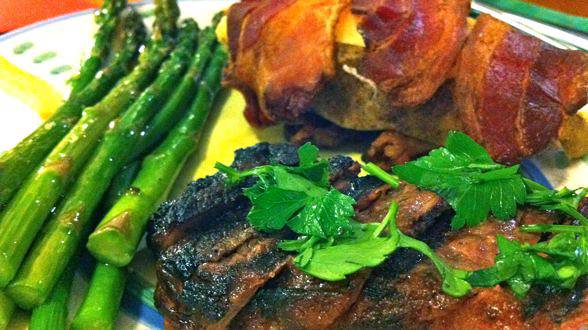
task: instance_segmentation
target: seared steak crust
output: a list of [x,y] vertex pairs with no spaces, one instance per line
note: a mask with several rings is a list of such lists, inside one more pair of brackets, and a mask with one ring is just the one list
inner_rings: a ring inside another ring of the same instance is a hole
[[[396,254],[387,262],[373,271],[356,303],[347,315],[338,322],[338,329],[388,329],[392,328],[411,329],[504,329],[553,328],[568,322],[582,306],[570,302],[585,299],[583,289],[576,288],[576,294],[550,292],[551,306],[544,304],[540,307],[530,300],[522,301],[513,296],[509,290],[500,287],[475,289],[469,296],[459,299],[448,296],[440,290],[441,283],[438,273],[429,261],[413,263],[413,269],[407,269],[407,257]],[[476,227],[449,234],[422,237],[425,241],[444,242],[435,251],[453,267],[468,270],[475,270],[491,266],[497,253],[496,234],[530,243],[538,242],[540,235],[523,233],[518,230],[519,225],[534,223],[551,223],[557,220],[548,214],[531,210],[520,212],[517,218],[506,222],[495,220],[488,221]],[[530,302],[536,305],[533,313],[529,313]],[[552,317],[560,311],[559,321]],[[582,287],[582,280],[577,286]],[[538,320],[543,322],[540,326]]]

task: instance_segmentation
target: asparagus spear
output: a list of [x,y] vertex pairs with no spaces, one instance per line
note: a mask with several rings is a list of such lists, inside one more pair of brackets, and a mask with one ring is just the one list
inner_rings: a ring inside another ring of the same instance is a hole
[[1,291],[0,292],[0,330],[6,329],[10,321],[15,309],[15,305],[9,298],[6,294]]
[[179,86],[161,111],[158,113],[145,130],[138,145],[135,149],[131,159],[136,159],[157,145],[161,140],[181,118],[197,90],[199,82],[206,66],[212,54],[216,40],[215,30],[222,15],[218,14],[213,18],[212,25],[201,31],[199,38],[199,44],[198,49],[186,74],[180,83]]
[[110,43],[111,37],[117,25],[117,18],[119,14],[126,6],[126,0],[105,0],[100,10],[95,15],[95,21],[99,25],[99,29],[95,36],[95,42],[89,56],[82,65],[77,76],[73,77],[71,80],[72,89],[70,94],[74,95],[82,90],[93,80],[109,53]]
[[126,280],[126,275],[123,269],[105,264],[98,263],[92,277],[89,290],[71,325],[72,330],[95,330],[114,329],[114,324],[123,294]]
[[32,330],[43,330],[66,329],[66,322],[68,311],[68,304],[75,268],[71,262],[53,290],[47,301],[43,304],[37,307],[32,311],[29,329]]
[[[23,185],[7,207],[0,218],[0,287],[6,286],[15,275],[27,251],[51,210],[68,183],[77,174],[93,151],[110,122],[136,99],[141,91],[153,78],[161,63],[166,57],[171,47],[167,37],[161,40],[161,36],[172,36],[172,24],[165,24],[160,20],[156,20],[160,25],[156,25],[154,38],[146,51],[141,54],[138,65],[101,101],[95,105],[85,109],[82,118],[53,150],[34,174]],[[169,10],[159,11],[175,23],[177,16],[169,15]],[[168,2],[178,5],[172,0],[158,0],[168,7]],[[70,214],[72,222],[76,223],[77,213]]]
[[116,53],[113,60],[109,65],[96,75],[95,79],[84,89],[71,97],[61,106],[51,118],[34,132],[18,144],[15,148],[0,155],[0,210],[7,204],[13,195],[26,179],[78,120],[84,107],[92,105],[104,97],[116,82],[130,71],[139,49],[145,38],[145,28],[139,14],[132,11],[123,19],[121,31],[124,35],[124,42],[120,51]]
[[184,23],[180,33],[180,42],[168,60],[162,65],[157,78],[118,120],[116,125],[105,133],[103,140],[82,172],[61,202],[55,215],[51,217],[14,280],[8,287],[7,292],[20,307],[32,307],[43,302],[65,267],[76,251],[80,241],[90,231],[92,216],[115,174],[124,166],[140,135],[139,133],[171,93],[184,71],[194,51],[198,32],[197,24],[191,19]]
[[185,118],[172,130],[160,146],[143,161],[142,167],[131,188],[114,206],[103,219],[88,241],[87,248],[98,260],[118,266],[124,266],[128,264],[134,255],[136,248],[143,234],[148,219],[165,197],[186,160],[195,149],[203,126],[211,108],[216,94],[220,88],[221,73],[226,61],[226,52],[220,45],[215,51],[195,99]]

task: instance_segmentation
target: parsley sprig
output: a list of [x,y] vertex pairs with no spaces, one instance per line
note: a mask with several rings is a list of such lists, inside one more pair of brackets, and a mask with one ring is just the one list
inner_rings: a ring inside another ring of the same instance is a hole
[[588,225],[588,220],[577,211],[579,201],[586,196],[587,189],[570,190],[566,188],[556,192],[522,176],[518,165],[508,167],[494,162],[486,150],[462,132],[450,132],[446,140],[446,146],[431,151],[429,155],[396,167],[392,170],[400,179],[416,185],[420,188],[436,192],[450,204],[456,213],[452,221],[452,228],[459,229],[466,226],[474,226],[487,219],[491,212],[498,219],[506,220],[516,215],[517,205],[532,205],[544,210],[560,211],[569,215]]
[[[568,289],[573,287],[580,276],[588,274],[588,228],[581,226],[569,226],[578,228],[583,233],[566,232],[555,235],[550,240],[532,245],[509,240],[502,236],[498,236],[497,241],[500,253],[496,257],[494,266],[473,272],[466,280],[474,286],[483,287],[491,287],[501,283],[506,283],[517,296],[524,297],[533,285],[538,284],[558,289]],[[543,228],[548,231],[552,229],[547,226]]]
[[523,226],[521,230],[529,232],[547,232],[556,234],[550,240],[533,245],[509,240],[502,236],[497,237],[499,252],[492,267],[474,272],[466,278],[473,286],[489,287],[505,282],[517,296],[523,297],[533,285],[538,284],[563,289],[572,287],[580,276],[588,274],[588,219],[578,211],[578,205],[588,192],[585,188],[573,190],[566,188],[556,191],[523,177],[519,170],[519,165],[508,167],[495,163],[484,149],[465,134],[458,132],[451,132],[448,136],[445,147],[433,150],[429,155],[403,165],[394,167],[393,171],[401,179],[414,184],[422,188],[434,191],[446,199],[456,212],[451,224],[454,229],[475,225],[488,218],[491,211],[497,219],[508,219],[515,215],[517,205],[527,204],[543,210],[558,211],[568,215],[577,220],[580,225],[539,224]]
[[329,174],[328,163],[318,158],[318,148],[310,144],[306,144],[298,150],[300,165],[295,167],[279,165],[265,165],[241,172],[222,164],[217,163],[215,167],[226,174],[230,183],[236,183],[252,175],[259,179],[256,184],[249,188],[245,189],[244,194],[252,201],[252,207],[248,215],[248,220],[258,230],[266,232],[275,232],[287,227],[300,235],[325,239],[348,235],[351,230],[351,221],[355,214],[354,208],[355,200],[330,186],[328,178]]
[[402,233],[396,225],[396,217],[398,210],[398,203],[394,201],[385,217],[381,223],[374,223],[360,224],[356,222],[352,223],[353,232],[350,236],[328,241],[320,242],[307,237],[292,241],[285,241],[280,244],[281,248],[288,251],[293,251],[301,253],[295,258],[296,265],[305,272],[315,277],[330,281],[344,280],[347,276],[364,268],[375,267],[384,262],[386,258],[400,248],[407,248],[416,250],[429,258],[438,270],[443,280],[442,289],[451,296],[460,297],[466,294],[471,290],[471,286],[465,279],[469,273],[465,271],[454,269],[449,266],[425,243]]

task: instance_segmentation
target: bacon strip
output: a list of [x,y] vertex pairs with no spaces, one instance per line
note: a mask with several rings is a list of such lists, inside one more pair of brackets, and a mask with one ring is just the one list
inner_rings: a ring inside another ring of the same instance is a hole
[[545,148],[549,142],[557,137],[564,115],[574,113],[585,103],[588,92],[588,54],[578,51],[561,50],[547,44],[538,39],[523,33],[502,22],[487,15],[480,15],[458,61],[454,96],[468,134],[485,146],[496,160],[505,163],[514,163]]
[[228,17],[228,32],[232,59],[226,82],[229,86],[237,88],[245,95],[247,102],[246,116],[250,123],[257,126],[271,124],[278,120],[293,120],[306,111],[324,79],[334,76],[335,70],[334,56],[335,40],[335,25],[340,12],[349,0],[250,0],[230,6]]
[[360,24],[360,30],[364,37],[368,49],[359,68],[359,73],[376,82],[380,89],[388,94],[391,106],[406,107],[419,105],[428,100],[448,77],[457,58],[467,32],[467,19],[471,1],[462,0],[352,0],[352,10],[363,18]]

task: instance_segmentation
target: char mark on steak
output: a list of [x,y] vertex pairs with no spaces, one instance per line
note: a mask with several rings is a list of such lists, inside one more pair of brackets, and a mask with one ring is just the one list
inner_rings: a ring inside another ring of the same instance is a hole
[[[337,328],[348,329],[409,328],[486,328],[509,327],[515,329],[561,327],[577,328],[588,323],[588,305],[586,280],[581,280],[573,292],[550,293],[553,299],[542,301],[517,299],[506,288],[475,289],[472,294],[461,299],[452,298],[442,292],[438,272],[430,262],[412,250],[400,249],[382,265],[372,270],[365,270],[339,282],[324,282],[306,275],[294,267],[291,256],[278,249],[275,244],[289,233],[263,234],[252,229],[246,218],[251,203],[242,195],[242,189],[256,182],[253,178],[237,186],[226,187],[222,175],[218,174],[191,184],[181,197],[162,206],[155,216],[148,233],[148,240],[157,257],[156,267],[158,279],[155,302],[166,318],[166,327],[171,329],[266,328]],[[398,226],[403,232],[427,242],[452,266],[459,269],[474,270],[492,266],[497,251],[496,234],[531,243],[541,239],[538,235],[521,233],[517,228],[522,224],[555,222],[551,214],[530,210],[521,211],[517,218],[504,222],[491,219],[476,227],[448,234],[451,211],[439,196],[404,183],[397,189],[392,189],[373,177],[358,177],[359,165],[347,157],[338,156],[330,159],[331,183],[339,190],[357,200],[356,219],[361,222],[381,221],[393,199],[399,203]],[[261,144],[237,152],[234,167],[241,170],[270,163],[296,165],[298,161],[295,146]]]

